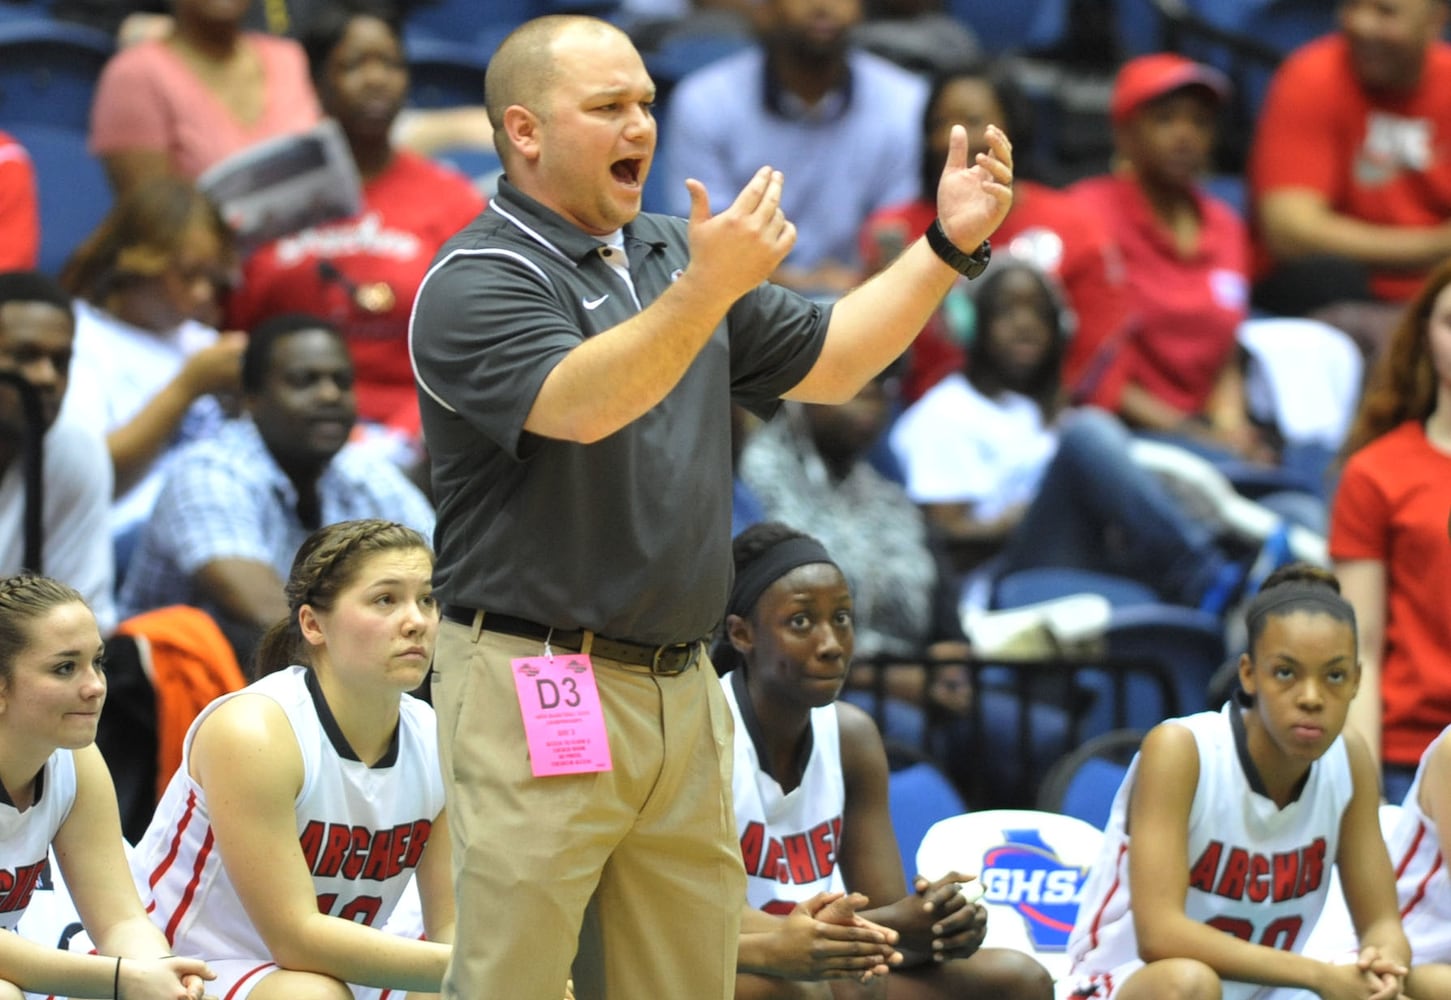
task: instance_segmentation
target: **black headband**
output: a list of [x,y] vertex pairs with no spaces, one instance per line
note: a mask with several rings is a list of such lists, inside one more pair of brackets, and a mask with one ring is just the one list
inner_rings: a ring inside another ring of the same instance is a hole
[[804,565],[822,563],[836,566],[835,562],[820,543],[813,538],[793,535],[762,552],[736,575],[725,614],[744,616],[749,613],[765,590],[792,570]]
[[1353,623],[1355,619],[1354,608],[1342,596],[1325,586],[1302,583],[1296,583],[1276,587],[1269,591],[1263,591],[1252,603],[1246,613],[1246,626],[1252,633],[1265,616],[1275,610],[1290,604],[1303,605],[1317,605],[1333,616]]

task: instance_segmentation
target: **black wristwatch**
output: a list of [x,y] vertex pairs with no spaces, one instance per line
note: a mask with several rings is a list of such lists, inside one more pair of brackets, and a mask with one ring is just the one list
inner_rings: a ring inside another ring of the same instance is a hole
[[990,241],[986,240],[971,254],[965,253],[951,241],[945,232],[939,219],[935,219],[926,232],[927,243],[938,257],[955,270],[969,279],[973,279],[981,275],[988,265],[991,257],[991,248]]

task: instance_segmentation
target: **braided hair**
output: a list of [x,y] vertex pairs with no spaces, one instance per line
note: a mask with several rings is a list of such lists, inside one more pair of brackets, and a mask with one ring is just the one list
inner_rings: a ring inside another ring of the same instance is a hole
[[9,681],[11,674],[13,661],[32,641],[29,625],[54,609],[74,603],[85,605],[85,600],[77,590],[66,584],[48,577],[25,573],[0,579],[0,680]]
[[309,647],[302,637],[298,615],[304,603],[319,611],[331,611],[338,594],[352,582],[360,566],[368,557],[382,552],[419,549],[431,553],[429,543],[417,531],[398,523],[380,519],[359,519],[328,525],[313,532],[301,545],[295,557],[285,587],[289,613],[270,627],[259,642],[254,661],[254,676],[261,677],[296,663],[310,665]]

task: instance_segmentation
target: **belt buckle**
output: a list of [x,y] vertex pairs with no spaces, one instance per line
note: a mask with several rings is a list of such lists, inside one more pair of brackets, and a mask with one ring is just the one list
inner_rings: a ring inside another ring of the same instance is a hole
[[691,667],[697,660],[700,650],[700,641],[679,643],[656,647],[652,655],[650,669],[652,673],[663,675],[678,675]]

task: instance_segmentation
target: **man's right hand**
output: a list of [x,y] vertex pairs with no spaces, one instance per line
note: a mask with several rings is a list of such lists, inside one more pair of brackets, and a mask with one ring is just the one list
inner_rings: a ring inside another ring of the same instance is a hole
[[715,215],[711,215],[708,191],[699,180],[685,180],[691,199],[689,238],[691,262],[685,274],[697,273],[718,290],[729,295],[731,303],[770,277],[790,252],[796,240],[796,227],[786,218],[780,203],[784,178],[782,172],[763,166],[726,209]]

